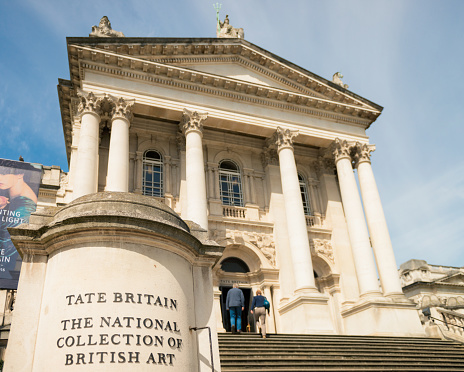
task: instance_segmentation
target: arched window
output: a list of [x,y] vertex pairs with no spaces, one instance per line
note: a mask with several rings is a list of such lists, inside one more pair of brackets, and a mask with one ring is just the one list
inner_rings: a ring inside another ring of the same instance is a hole
[[226,272],[234,272],[245,273],[250,272],[249,268],[246,263],[242,260],[238,258],[234,257],[230,257],[221,262],[221,269]]
[[219,167],[220,197],[221,195],[222,204],[232,206],[243,206],[243,197],[242,190],[241,177],[240,170],[237,164],[229,160],[224,160],[220,162]]
[[157,197],[161,197],[164,195],[163,190],[163,162],[162,155],[158,152],[154,150],[149,150],[144,153],[143,159],[143,195],[153,196]]
[[310,199],[309,198],[307,186],[306,182],[302,175],[298,174],[298,178],[299,182],[301,195],[303,204],[304,212],[305,215],[309,216],[313,215],[311,213]]

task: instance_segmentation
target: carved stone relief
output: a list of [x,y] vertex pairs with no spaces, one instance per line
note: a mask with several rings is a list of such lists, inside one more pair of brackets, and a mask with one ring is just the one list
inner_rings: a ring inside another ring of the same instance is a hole
[[275,244],[272,236],[265,233],[255,233],[236,230],[227,230],[227,232],[223,230],[213,230],[211,233],[211,239],[220,244],[233,245],[243,245],[246,243],[252,244],[260,250],[272,266],[275,267],[276,263],[276,253]]
[[312,255],[318,255],[323,256],[329,260],[330,262],[334,263],[334,259],[333,248],[330,241],[329,240],[319,239],[311,239],[310,242],[310,246]]

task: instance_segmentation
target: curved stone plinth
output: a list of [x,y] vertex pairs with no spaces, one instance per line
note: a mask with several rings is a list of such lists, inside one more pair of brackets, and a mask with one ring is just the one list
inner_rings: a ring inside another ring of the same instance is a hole
[[[45,371],[66,369],[84,371],[151,371],[155,368],[173,371],[197,371],[207,367],[211,358],[207,334],[196,334],[191,327],[209,327],[215,330],[211,268],[221,255],[223,248],[194,236],[185,222],[167,206],[149,197],[126,193],[106,192],[87,195],[77,199],[65,207],[38,213],[32,217],[29,223],[11,231],[11,237],[24,259],[6,363],[6,371]],[[218,358],[217,340],[213,340],[215,358]]]

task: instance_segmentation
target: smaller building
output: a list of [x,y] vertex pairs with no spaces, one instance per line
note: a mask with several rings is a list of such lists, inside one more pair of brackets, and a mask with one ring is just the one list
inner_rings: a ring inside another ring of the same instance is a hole
[[424,260],[413,259],[401,264],[399,272],[404,294],[415,302],[421,314],[421,319],[426,331],[427,335],[434,337],[441,337],[454,339],[464,342],[464,267],[458,267],[434,265],[430,265]]

